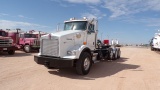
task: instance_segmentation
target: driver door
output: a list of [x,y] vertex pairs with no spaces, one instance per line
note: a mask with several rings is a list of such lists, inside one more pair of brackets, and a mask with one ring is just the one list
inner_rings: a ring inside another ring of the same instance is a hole
[[95,37],[96,39],[95,34],[96,36],[94,28],[94,24],[89,24],[87,35],[87,44],[90,49],[93,50],[95,49]]

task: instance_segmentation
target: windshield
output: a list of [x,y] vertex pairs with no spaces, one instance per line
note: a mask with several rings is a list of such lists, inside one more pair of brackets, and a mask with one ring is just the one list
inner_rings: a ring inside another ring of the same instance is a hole
[[67,22],[65,23],[64,30],[86,30],[87,25],[87,21],[76,21],[74,22]]
[[34,34],[24,34],[24,38],[36,38],[36,35]]
[[6,33],[2,31],[1,33],[0,31],[0,36],[6,36]]

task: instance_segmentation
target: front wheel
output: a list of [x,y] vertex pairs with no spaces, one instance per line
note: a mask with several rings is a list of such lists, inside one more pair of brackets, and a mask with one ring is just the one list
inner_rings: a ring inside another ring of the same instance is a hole
[[8,54],[11,55],[15,54],[15,50],[10,50],[9,49]]
[[32,50],[31,49],[30,45],[25,45],[24,47],[24,51],[27,53],[28,53]]
[[77,60],[76,64],[76,68],[77,74],[84,75],[88,74],[90,70],[92,64],[91,59],[91,55],[90,54],[86,52],[82,52],[81,56],[80,56],[79,60]]

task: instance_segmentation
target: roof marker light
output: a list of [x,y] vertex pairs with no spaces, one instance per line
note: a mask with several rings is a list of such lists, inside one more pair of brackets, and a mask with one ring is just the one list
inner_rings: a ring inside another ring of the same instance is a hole
[[87,20],[87,17],[83,17],[84,20]]

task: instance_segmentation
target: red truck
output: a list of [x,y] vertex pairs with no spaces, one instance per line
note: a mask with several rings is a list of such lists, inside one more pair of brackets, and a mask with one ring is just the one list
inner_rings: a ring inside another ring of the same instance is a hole
[[32,30],[28,31],[30,32],[25,32],[25,34],[22,30],[21,32],[21,29],[18,29],[14,30],[8,30],[8,36],[12,38],[14,43],[15,43],[17,48],[19,49],[23,49],[26,53],[32,52],[30,51],[34,49],[35,50],[39,50],[40,46],[40,42],[39,37],[44,34],[46,33],[41,33],[39,30],[38,34],[36,31]]
[[8,33],[4,30],[0,29],[0,51],[3,52],[8,52],[9,55],[13,55],[14,54],[16,49],[17,49],[16,45],[14,44],[14,40],[10,37],[8,37]]
[[106,45],[109,45],[109,40],[105,40],[102,42]]

